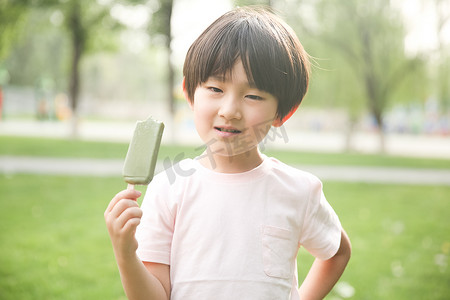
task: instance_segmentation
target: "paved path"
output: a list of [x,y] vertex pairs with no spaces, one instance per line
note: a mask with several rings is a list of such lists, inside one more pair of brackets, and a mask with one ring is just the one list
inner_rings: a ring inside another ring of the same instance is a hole
[[[428,169],[416,169],[392,167],[369,167],[347,166],[330,166],[302,165],[304,166],[297,166],[303,170],[311,172],[323,180],[333,180],[351,182],[384,183],[434,185],[445,185],[450,186],[450,170]],[[16,156],[0,156],[0,173],[7,174],[27,173],[36,174],[59,175],[80,175],[103,176],[121,176],[121,172],[123,164],[123,160],[113,159],[91,159],[59,158],[20,157]],[[158,163],[157,168],[157,172],[163,171],[162,163]]]
[[[281,128],[286,129],[285,135],[276,138],[272,141],[267,140],[267,146],[282,149],[293,149],[301,151],[336,152],[346,151],[346,138],[344,132],[333,131],[313,132],[300,130],[289,122]],[[386,154],[393,155],[450,159],[450,136],[435,136],[387,134],[386,139]],[[0,135],[47,137],[67,138],[70,134],[71,127],[69,122],[59,122],[45,121],[39,122],[28,120],[6,120],[0,121]],[[136,122],[119,121],[115,122],[97,121],[99,122],[82,120],[79,126],[79,137],[85,140],[130,142]],[[188,127],[180,127],[176,133],[172,130],[170,124],[166,124],[162,144],[175,141],[180,144],[186,144],[198,146],[204,144],[199,138],[194,128]],[[363,153],[376,153],[378,146],[378,135],[368,132],[356,132],[353,137],[352,145],[355,151]],[[280,132],[275,131],[269,133],[273,135]]]

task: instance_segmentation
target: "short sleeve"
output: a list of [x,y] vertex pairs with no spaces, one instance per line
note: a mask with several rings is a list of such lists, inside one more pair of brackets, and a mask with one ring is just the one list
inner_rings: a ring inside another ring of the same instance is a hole
[[169,191],[165,187],[166,183],[161,177],[156,176],[148,187],[141,207],[143,214],[141,221],[136,231],[136,238],[138,243],[137,256],[143,261],[166,264],[170,265],[170,257],[175,217],[168,204],[170,199]]
[[311,180],[311,190],[308,205],[300,239],[300,244],[309,252],[314,256],[322,260],[326,260],[334,256],[339,249],[341,237],[341,232],[342,228],[339,219],[337,215],[326,199],[322,189],[322,184],[318,178],[314,177]]

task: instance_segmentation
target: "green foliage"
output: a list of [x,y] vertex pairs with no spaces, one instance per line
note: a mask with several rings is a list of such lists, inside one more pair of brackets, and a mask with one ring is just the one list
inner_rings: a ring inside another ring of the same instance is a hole
[[[152,103],[164,100],[165,85],[165,81],[161,73],[166,73],[166,66],[165,61],[160,59],[166,55],[161,48],[152,46],[150,49],[146,49],[139,54],[134,53],[123,49],[117,53],[99,53],[90,55],[83,60],[82,77],[82,84],[83,92],[91,96],[99,101],[103,100],[104,105],[108,106],[113,101],[126,101],[130,107],[139,105],[145,102],[151,101]],[[139,110],[137,107],[135,111]]]
[[413,58],[407,57],[404,50],[403,41],[405,34],[400,13],[394,10],[388,1],[373,1],[351,0],[347,1],[331,0],[319,1],[294,1],[281,8],[287,17],[289,23],[294,27],[305,47],[314,58],[313,76],[308,101],[319,104],[326,104],[333,107],[344,107],[349,111],[349,115],[354,118],[366,110],[376,117],[377,121],[382,121],[382,116],[389,103],[417,99],[417,95],[425,95],[427,91],[427,75],[425,71],[425,62],[421,57]]
[[170,45],[172,37],[171,34],[171,20],[173,5],[173,0],[159,0],[159,5],[157,10],[153,13],[151,21],[149,25],[149,31],[151,35],[161,35],[166,45]]
[[10,84],[21,86],[33,86],[38,85],[39,81],[45,78],[51,78],[54,82],[54,90],[65,90],[67,83],[67,76],[69,68],[68,62],[70,55],[69,46],[69,40],[64,34],[59,25],[53,25],[50,20],[55,11],[35,8],[29,11],[22,33],[12,48],[12,53],[5,62],[5,66],[9,71],[11,78]]
[[[173,0],[159,0],[159,8],[153,13],[151,21],[149,25],[149,31],[151,35],[156,35],[163,38],[159,40],[163,42],[163,45],[167,53],[166,62],[167,77],[166,82],[166,97],[165,97],[169,107],[169,110],[172,116],[176,113],[176,105],[174,93],[175,70],[172,61],[172,50],[171,46],[172,42],[172,27],[171,23],[172,19]],[[157,39],[153,39],[153,41],[159,41]]]
[[[403,48],[405,33],[399,13],[393,10],[389,0],[377,1],[353,0],[344,1],[334,0],[235,0],[235,5],[269,4],[294,28],[303,44],[312,57],[313,69],[310,87],[305,101],[307,105],[348,110],[350,120],[356,121],[361,114],[368,111],[381,116],[388,107],[403,102],[421,103],[432,95],[441,103],[440,110],[446,112],[450,104],[448,45],[441,45],[436,51],[413,57],[406,55]],[[152,40],[156,45],[160,40],[165,48],[171,42],[170,19],[173,0],[126,0],[122,1],[56,0],[1,0],[0,6],[0,76],[9,72],[11,79],[10,84],[34,86],[43,79],[52,78],[57,91],[69,91],[69,77],[74,68],[70,65],[75,48],[83,50],[81,62],[80,81],[84,93],[92,98],[112,99],[111,95],[116,95],[117,99],[128,98],[121,95],[131,95],[126,91],[122,93],[116,92],[118,86],[130,86],[137,94],[136,98],[143,99],[142,95],[148,93],[146,77],[152,82],[152,97],[155,89],[159,89],[157,98],[163,98],[160,94],[171,94],[173,89],[166,88],[164,83],[175,76],[165,57],[159,56],[162,52],[147,52],[134,61],[141,65],[135,70],[137,80],[124,74],[128,81],[139,82],[135,85],[120,80],[121,76],[105,76],[103,72],[110,72],[104,64],[93,64],[95,60],[127,64],[124,69],[132,68],[130,60],[110,54],[118,49],[118,37],[124,25],[110,15],[111,8],[115,5],[145,5],[152,15],[148,30]],[[441,16],[443,25],[448,24],[448,15],[445,11],[445,1],[434,0]],[[91,65],[86,64],[88,54]],[[150,61],[144,56],[154,56]],[[100,59],[93,53],[104,56]],[[72,38],[79,35],[77,42]],[[104,51],[112,51],[105,56]],[[76,30],[75,24],[81,26]]]
[[441,45],[440,57],[433,69],[436,70],[434,79],[433,84],[435,92],[436,97],[440,103],[443,113],[450,113],[450,59],[450,44],[446,46]]
[[86,0],[82,1],[72,0],[62,4],[58,8],[63,12],[64,16],[65,26],[72,38],[78,35],[78,39],[81,43],[82,50],[91,53],[101,51],[116,50],[118,41],[115,32],[123,27],[120,23],[113,19],[110,13],[111,6],[100,4],[96,1],[90,1]]
[[243,6],[254,5],[271,6],[274,1],[272,0],[235,0],[234,2],[236,6]]
[[19,1],[11,0],[1,0],[0,3],[0,68],[2,62],[8,55],[10,50],[14,43],[17,39],[19,33],[23,27],[26,16],[28,12],[27,5],[28,1],[24,0]]

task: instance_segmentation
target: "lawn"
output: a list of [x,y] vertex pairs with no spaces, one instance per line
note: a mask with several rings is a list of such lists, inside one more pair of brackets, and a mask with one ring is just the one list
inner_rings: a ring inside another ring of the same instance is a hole
[[[79,177],[74,176],[0,175],[0,299],[125,299],[103,218],[103,212],[112,196],[125,186],[121,178]],[[347,270],[328,300],[349,299],[447,299],[450,292],[450,271],[448,264],[450,249],[449,186],[389,185],[354,183],[324,182],[324,189],[328,199],[337,212],[352,241],[353,255]],[[128,145],[124,143],[112,143],[0,136],[0,155],[12,155],[57,157],[124,158]],[[310,153],[287,151],[267,151],[267,155],[273,155],[288,163],[295,164],[391,166],[418,168],[450,169],[450,160],[409,158],[379,155]],[[200,154],[201,149],[192,146],[162,145],[159,158],[169,157],[172,161],[179,154],[189,158]],[[313,258],[301,248],[299,255],[299,277],[304,278]]]
[[[447,299],[450,294],[450,270],[447,265],[450,252],[450,230],[449,205],[450,187],[435,186],[431,187],[420,186],[388,185],[352,183],[324,182],[324,190],[327,198],[339,215],[343,225],[351,239],[353,249],[352,258],[339,286],[345,291],[346,287],[353,287],[355,292],[351,299],[413,299],[422,300]],[[310,257],[301,250],[300,259],[304,258],[310,263]],[[305,275],[306,269],[299,266],[301,278]],[[334,298],[330,296],[329,299],[345,299],[341,296]],[[335,289],[333,296],[339,295]]]
[[[0,299],[125,299],[103,218],[103,212],[110,198],[125,185],[120,178],[20,175],[0,175]],[[353,243],[353,255],[347,270],[338,286],[327,299],[331,300],[340,299],[353,294],[349,299],[447,299],[450,292],[450,270],[447,265],[450,248],[450,221],[448,214],[450,187],[437,186],[377,185],[351,183],[325,182],[325,193],[338,214]],[[299,255],[299,274],[303,277],[311,262],[311,256],[302,250]]]
[[[73,157],[78,158],[82,157],[95,158],[111,158],[124,159],[129,145],[125,143],[99,142],[59,139],[0,136],[0,155],[12,155],[56,157]],[[319,165],[342,165],[365,166],[381,166],[423,168],[450,169],[450,160],[446,159],[413,158],[409,157],[402,157],[386,155],[372,155],[356,153],[323,153],[303,152],[283,150],[272,150],[265,151],[266,155],[278,157],[288,164]],[[162,145],[159,154],[159,159],[169,158],[172,162],[177,156],[190,157],[194,157],[202,154],[202,149],[201,145],[197,146],[177,145]]]

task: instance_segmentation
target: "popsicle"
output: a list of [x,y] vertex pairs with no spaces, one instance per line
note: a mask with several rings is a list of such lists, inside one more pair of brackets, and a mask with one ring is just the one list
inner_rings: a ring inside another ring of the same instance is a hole
[[128,189],[134,189],[134,184],[145,185],[150,183],[153,178],[157,158],[164,127],[164,123],[153,119],[151,116],[146,120],[137,122],[132,139],[130,143],[123,168],[123,178],[128,184]]

